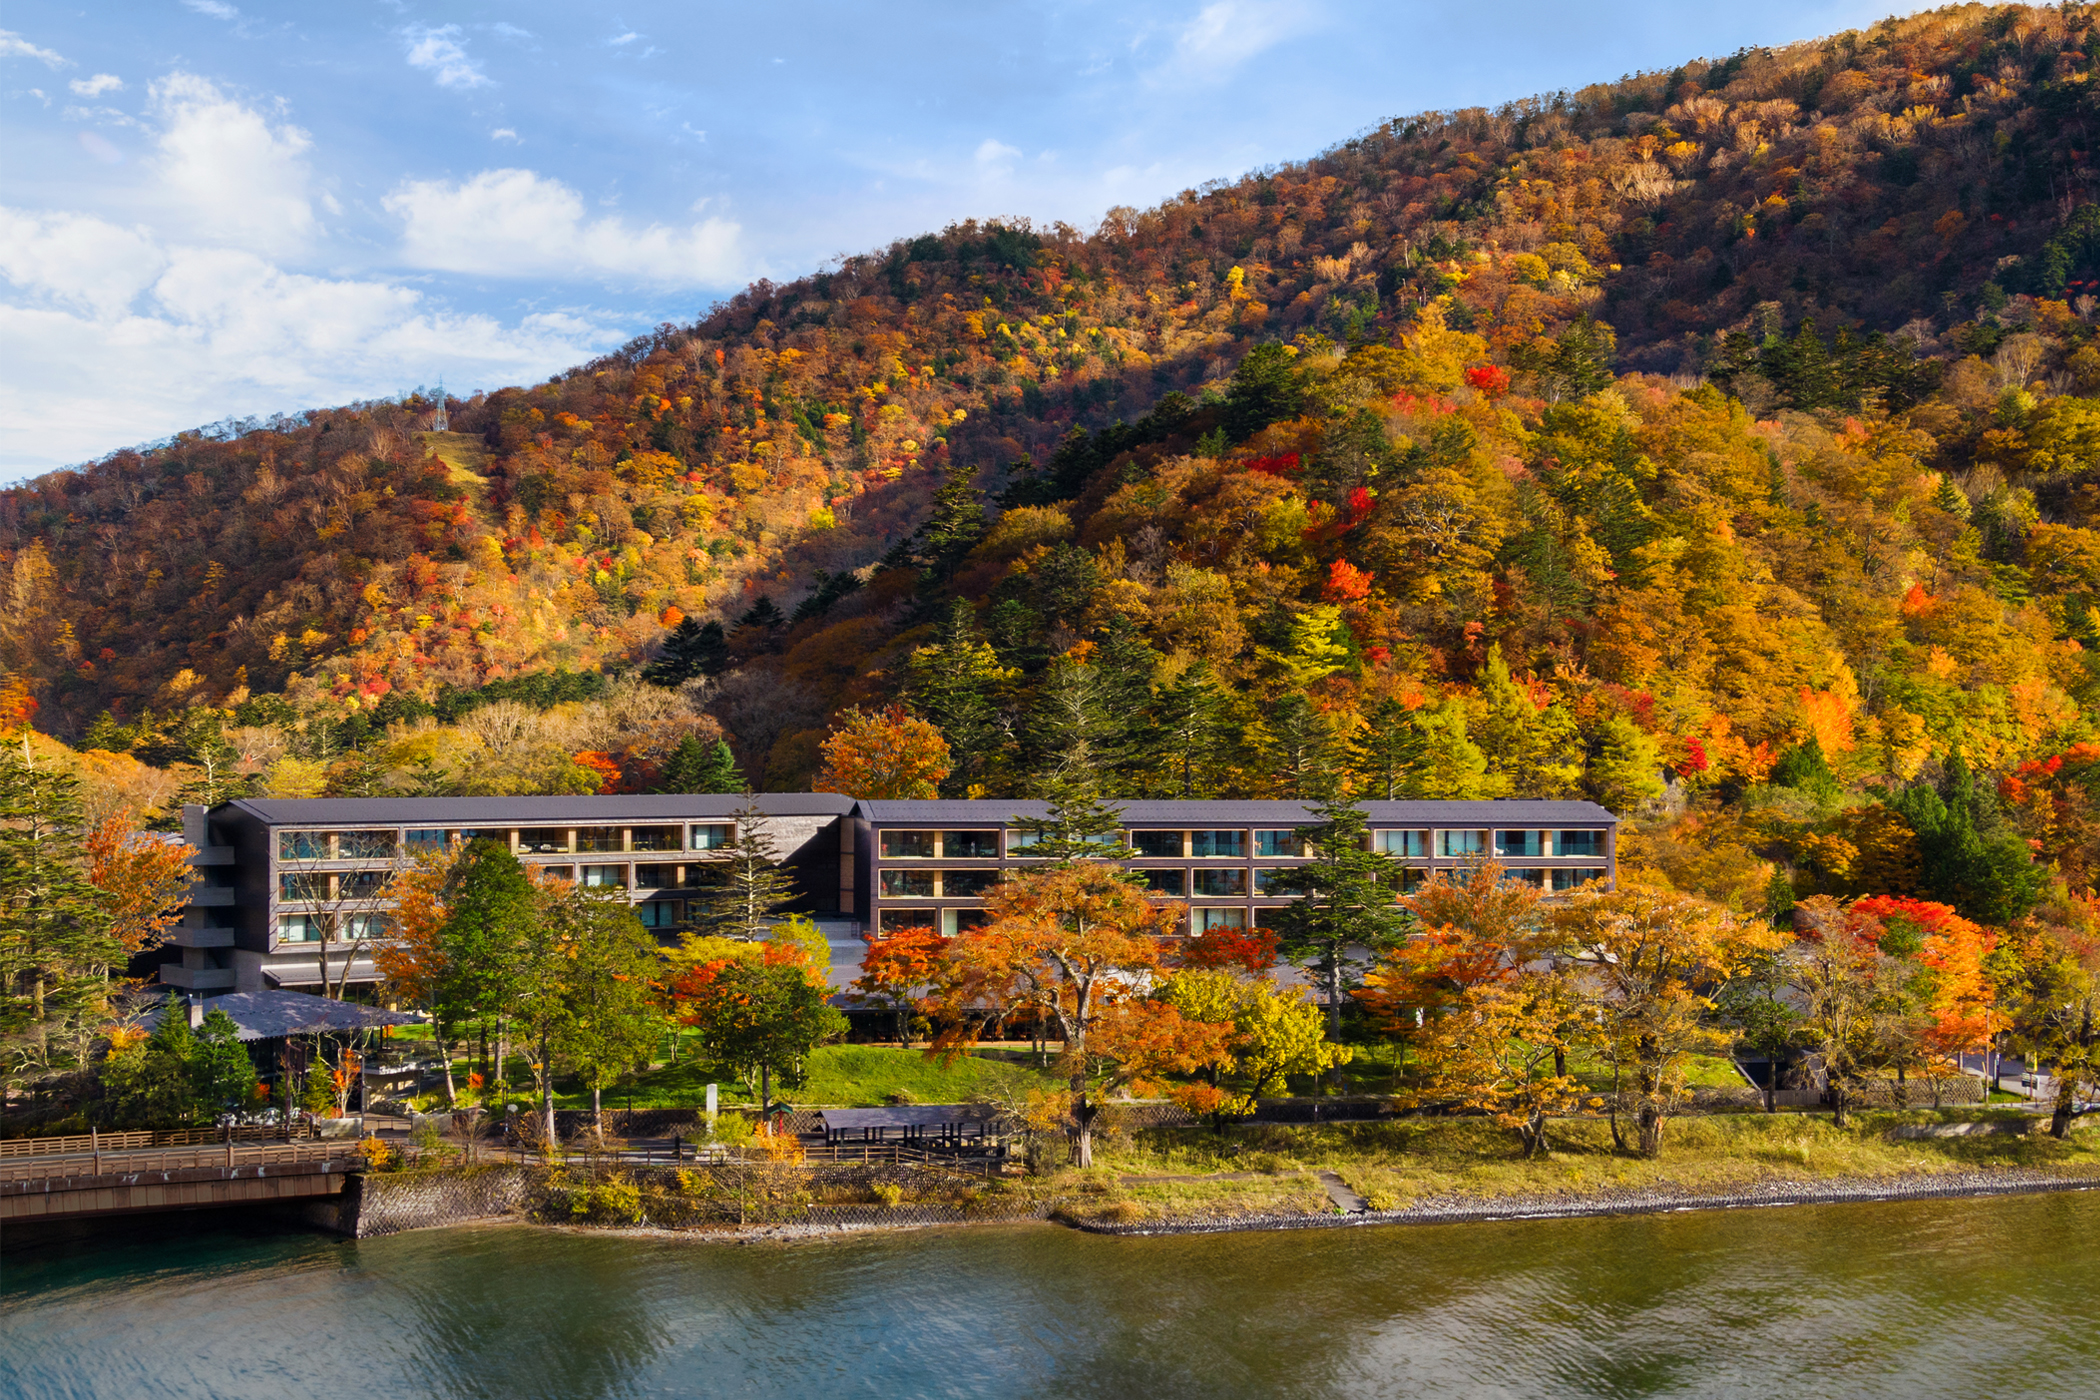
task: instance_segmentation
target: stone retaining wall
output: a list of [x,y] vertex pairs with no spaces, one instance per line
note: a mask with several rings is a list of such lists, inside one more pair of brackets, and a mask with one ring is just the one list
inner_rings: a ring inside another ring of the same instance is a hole
[[1704,1194],[1662,1191],[1630,1191],[1583,1197],[1512,1197],[1483,1201],[1426,1201],[1397,1211],[1218,1217],[1201,1221],[1124,1223],[1086,1220],[1060,1214],[1061,1221],[1092,1233],[1139,1236],[1347,1227],[1384,1224],[1440,1224],[1571,1217],[1631,1215],[1683,1211],[1915,1199],[1942,1199],[2100,1189],[2100,1174],[2068,1176],[2031,1169],[2009,1169],[1882,1178],[1841,1178],[1820,1182],[1772,1182],[1729,1193]]
[[499,1164],[479,1167],[391,1173],[363,1173],[352,1176],[340,1198],[308,1205],[301,1214],[310,1224],[354,1238],[372,1238],[413,1230],[439,1228],[514,1215],[522,1211],[530,1196],[530,1179],[527,1167]]

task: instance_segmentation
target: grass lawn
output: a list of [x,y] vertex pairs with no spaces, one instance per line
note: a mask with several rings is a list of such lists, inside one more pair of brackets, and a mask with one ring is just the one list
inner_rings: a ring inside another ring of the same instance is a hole
[[2100,1125],[2088,1118],[2062,1143],[2044,1133],[1898,1141],[1887,1136],[1898,1124],[1975,1118],[1975,1110],[1858,1113],[1843,1131],[1822,1113],[1703,1115],[1671,1120],[1660,1158],[1648,1160],[1617,1153],[1602,1120],[1564,1120],[1553,1125],[1551,1153],[1527,1163],[1509,1133],[1482,1119],[1422,1119],[1373,1124],[1243,1125],[1219,1135],[1204,1129],[1149,1129],[1132,1134],[1104,1133],[1097,1139],[1096,1166],[1086,1173],[1068,1169],[1043,1184],[1052,1193],[1079,1195],[1078,1213],[1119,1220],[1193,1218],[1258,1212],[1331,1209],[1313,1174],[1332,1170],[1380,1210],[1422,1202],[1522,1195],[1586,1196],[1658,1188],[1724,1192],[1763,1181],[1944,1172],[1991,1167],[2029,1167],[2100,1174]]

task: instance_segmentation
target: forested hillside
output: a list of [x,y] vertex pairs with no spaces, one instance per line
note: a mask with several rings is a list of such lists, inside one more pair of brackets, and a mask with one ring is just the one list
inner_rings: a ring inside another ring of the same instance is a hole
[[2091,814],[2100,633],[2100,228],[2092,164],[2100,32],[2085,10],[1966,7],[1501,108],[1399,118],[1312,159],[1111,214],[1098,231],[964,223],[735,300],[547,383],[450,403],[451,433],[430,434],[431,402],[352,405],[230,434],[193,434],[0,493],[0,542],[11,570],[0,635],[19,704],[126,791],[467,791],[659,786],[686,735],[681,783],[720,733],[754,782],[807,787],[836,714],[900,703],[942,731],[951,793],[1025,794],[1083,765],[1119,794],[1303,794],[1340,780],[1368,794],[1587,796],[1663,816],[1644,857],[1690,887],[1753,906],[1811,893],[1939,893],[1992,920],[2024,910],[2051,863],[2084,892],[2100,842]]

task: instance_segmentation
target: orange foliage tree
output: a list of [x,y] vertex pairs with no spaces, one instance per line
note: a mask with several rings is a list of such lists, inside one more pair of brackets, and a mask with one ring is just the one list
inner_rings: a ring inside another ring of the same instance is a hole
[[854,988],[866,996],[884,1002],[894,1013],[899,1047],[910,1048],[910,1012],[929,998],[946,968],[946,957],[951,941],[928,925],[863,936],[869,947],[862,960],[862,975],[853,982]]
[[[439,1010],[443,1003],[437,992],[449,966],[442,935],[448,915],[445,893],[464,846],[451,846],[419,853],[413,865],[394,874],[384,895],[392,904],[392,936],[372,945],[374,965],[387,986],[403,1003]],[[433,1037],[444,1069],[448,1105],[457,1106],[457,1093],[451,1066],[449,1026],[439,1013],[432,1018]]]
[[1908,980],[1906,1015],[1890,1018],[1885,1054],[1901,1075],[1913,1065],[1928,1078],[1938,1108],[1946,1080],[1960,1073],[1959,1054],[1987,1046],[1992,1029],[1995,996],[1984,963],[1999,941],[1996,932],[1960,916],[1949,905],[1906,897],[1874,896],[1855,901],[1848,912],[1855,925],[1871,932],[1883,952],[1913,961],[1920,974]]
[[849,708],[822,744],[823,766],[813,786],[817,791],[836,792],[869,799],[930,799],[937,796],[940,783],[952,769],[949,746],[937,727],[908,713],[899,705],[872,712]]
[[1279,963],[1279,937],[1273,931],[1263,927],[1248,929],[1219,926],[1171,942],[1168,960],[1179,969],[1235,970],[1258,976],[1274,968]]
[[1099,1109],[1093,1093],[1119,1085],[1146,1086],[1165,1073],[1186,1072],[1222,1057],[1231,1026],[1188,1020],[1175,1008],[1145,995],[1161,970],[1161,943],[1182,916],[1172,902],[1153,898],[1099,862],[1079,862],[1010,877],[984,896],[989,923],[964,932],[952,940],[937,1003],[945,1022],[928,1054],[952,1059],[974,1044],[987,1026],[1022,1008],[1036,1009],[1055,1020],[1064,1041],[1060,1065],[1069,1078],[1069,1113],[1074,1126],[1074,1160],[1081,1167],[1092,1165],[1092,1126]]
[[1439,870],[1424,887],[1399,901],[1419,920],[1420,932],[1389,951],[1355,994],[1388,1034],[1410,1036],[1427,1016],[1456,1003],[1470,988],[1511,978],[1526,963],[1544,954],[1551,942],[1539,916],[1540,891],[1533,885],[1504,879],[1505,867],[1492,860],[1481,860],[1454,879]]
[[190,862],[197,853],[188,843],[142,832],[129,808],[117,811],[89,830],[85,839],[89,881],[106,896],[112,931],[127,955],[157,947],[182,915],[193,873]]

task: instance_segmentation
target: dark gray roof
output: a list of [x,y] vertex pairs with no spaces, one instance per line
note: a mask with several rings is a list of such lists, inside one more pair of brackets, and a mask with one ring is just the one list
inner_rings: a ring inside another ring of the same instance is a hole
[[[285,991],[259,991],[204,998],[204,1011],[221,1010],[237,1024],[239,1041],[249,1041],[302,1034],[340,1033],[384,1027],[421,1024],[415,1016],[299,992]],[[170,1008],[186,1008],[183,997],[170,994],[149,1018],[154,1024]]]
[[827,1130],[853,1130],[867,1128],[936,1127],[983,1121],[991,1115],[991,1110],[981,1105],[959,1104],[955,1105],[922,1105],[853,1109],[825,1109],[818,1113]]
[[[624,820],[656,821],[707,820],[731,817],[745,802],[741,795],[665,795],[465,797],[342,799],[241,799],[229,805],[269,825],[342,824],[460,826],[607,824]],[[756,794],[756,806],[769,816],[845,815],[853,809],[854,798],[834,793]]]
[[[1597,804],[1581,801],[1495,800],[1491,801],[1376,801],[1361,803],[1373,825],[1509,826],[1616,823],[1617,817]],[[1295,801],[1243,800],[1131,801],[1116,803],[1125,822],[1135,825],[1176,824],[1197,826],[1242,824],[1293,827],[1318,822],[1314,807]],[[1005,800],[864,800],[858,805],[862,815],[874,823],[912,823],[1003,824],[1015,818],[1038,818],[1048,813],[1049,804],[1037,801]]]

